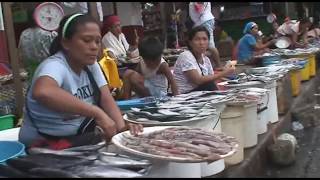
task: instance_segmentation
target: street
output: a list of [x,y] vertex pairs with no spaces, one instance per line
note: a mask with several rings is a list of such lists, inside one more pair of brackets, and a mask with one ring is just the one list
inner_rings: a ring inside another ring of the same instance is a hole
[[285,167],[280,167],[273,164],[269,162],[266,169],[265,174],[260,177],[279,178],[291,177],[294,178],[313,178],[320,177],[320,162],[319,164],[320,158],[320,125],[309,126],[311,127],[306,127],[304,130],[294,131],[288,132],[293,135],[297,138],[299,148],[297,148],[296,159],[295,163],[293,165]]

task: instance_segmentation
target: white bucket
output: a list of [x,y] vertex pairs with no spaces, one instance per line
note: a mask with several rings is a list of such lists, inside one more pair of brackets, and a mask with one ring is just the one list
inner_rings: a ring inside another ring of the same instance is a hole
[[274,123],[279,121],[278,116],[278,107],[277,102],[276,85],[277,85],[276,81],[273,81],[273,82],[267,85],[266,88],[270,90],[269,97],[268,108],[267,110],[268,122]]
[[245,110],[244,118],[245,120],[245,129],[244,127],[245,133],[244,148],[247,148],[255,146],[258,142],[257,123],[258,123],[257,118],[258,120],[257,109],[257,103],[255,102],[253,103],[251,103],[244,106]]
[[244,153],[243,149],[244,145],[244,126],[243,113],[241,112],[241,108],[232,107],[232,109],[228,105],[224,110],[221,115],[221,122],[222,132],[228,135],[235,137],[239,143],[239,146],[236,153],[232,156],[225,158],[225,163],[228,165],[234,165],[239,163],[243,161],[244,157]]
[[163,178],[201,178],[201,170],[200,163],[180,163],[164,161],[154,160],[156,161],[151,161],[152,164],[152,168],[150,169],[149,174],[144,177]]
[[256,120],[258,119],[257,114],[257,102],[251,101],[253,102],[245,102],[234,104],[236,103],[229,104],[230,108],[234,107],[235,108],[239,109],[243,114],[244,124],[244,148],[247,148],[252,147],[256,145],[258,141],[257,126],[258,121]]
[[260,109],[260,112],[258,112],[257,117],[258,122],[257,125],[257,132],[258,134],[262,134],[266,132],[267,132],[268,116],[267,118],[268,114],[267,108],[263,110],[263,108],[267,107],[269,100],[269,93],[271,92],[267,92],[262,98],[261,102],[259,102],[258,109]]

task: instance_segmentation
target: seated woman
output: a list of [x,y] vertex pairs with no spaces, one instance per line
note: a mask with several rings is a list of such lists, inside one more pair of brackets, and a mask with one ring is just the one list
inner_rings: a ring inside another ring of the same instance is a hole
[[[104,139],[108,141],[117,133],[122,131],[127,128],[120,111],[110,93],[107,83],[97,62],[97,58],[101,43],[101,34],[98,22],[92,16],[81,14],[73,14],[63,18],[60,23],[58,31],[58,35],[52,44],[50,50],[51,56],[44,60],[38,67],[33,77],[31,86],[27,92],[23,123],[19,133],[19,141],[23,143],[28,147],[44,147],[52,149],[64,149],[70,147],[97,143]],[[142,131],[141,126],[130,125],[130,129],[134,132]],[[97,126],[102,130],[102,134],[94,132]]]
[[[292,41],[291,48],[304,48],[308,42],[307,37],[307,32],[311,25],[311,22],[308,20],[310,19],[303,19],[299,21],[293,20],[288,20],[284,22],[281,26],[279,26],[277,30],[280,35],[281,33],[281,36],[286,36],[290,37],[291,41]],[[302,40],[302,43],[299,43],[299,40]]]
[[174,79],[176,80],[179,92],[182,93],[187,93],[193,91],[206,91],[217,90],[215,83],[215,80],[219,79],[225,76],[232,74],[235,70],[235,66],[229,66],[227,67],[217,75],[215,75],[209,58],[205,54],[208,48],[209,42],[209,33],[207,29],[202,26],[198,26],[193,29],[189,32],[188,39],[188,50],[180,54],[174,66]]
[[178,92],[177,87],[174,79],[169,67],[168,63],[161,57],[163,52],[164,47],[158,39],[154,37],[146,37],[140,42],[139,47],[139,52],[143,59],[138,65],[135,70],[127,70],[124,74],[123,78],[124,82],[123,89],[123,98],[127,99],[131,98],[131,91],[133,91],[140,97],[152,96],[159,97],[167,95],[168,89],[168,82],[171,87],[172,94],[177,96]]
[[258,31],[259,33],[258,25],[254,22],[250,22],[248,23],[247,23],[243,31],[244,36],[239,40],[237,47],[237,59],[239,64],[254,65],[258,64],[258,59],[253,57],[256,55],[261,54],[268,51],[267,47],[273,44],[274,44],[275,40],[271,40],[264,44],[263,44],[261,39],[259,38]]
[[104,18],[103,27],[103,31],[105,31],[102,40],[102,48],[108,48],[112,53],[114,57],[118,59],[121,58],[127,57],[131,58],[138,57],[139,53],[137,48],[139,40],[139,39],[136,33],[134,34],[136,35],[135,40],[135,44],[132,46],[130,46],[121,30],[120,20],[118,16],[114,15],[110,15],[112,16],[107,16]]

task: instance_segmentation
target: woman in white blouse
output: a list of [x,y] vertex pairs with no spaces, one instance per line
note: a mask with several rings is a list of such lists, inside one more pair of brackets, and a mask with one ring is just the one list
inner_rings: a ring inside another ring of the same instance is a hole
[[182,53],[181,53],[176,62],[174,68],[174,77],[178,87],[179,93],[187,93],[193,91],[205,91],[216,90],[215,80],[219,79],[225,76],[232,74],[235,70],[235,66],[230,66],[226,67],[223,71],[216,75],[214,74],[212,66],[209,58],[204,54],[208,48],[209,40],[209,33],[207,29],[203,26],[199,26],[191,30],[188,36],[188,48],[190,49]]

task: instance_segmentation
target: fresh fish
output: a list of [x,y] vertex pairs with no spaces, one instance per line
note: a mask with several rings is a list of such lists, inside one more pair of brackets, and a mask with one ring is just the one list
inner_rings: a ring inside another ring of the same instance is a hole
[[108,165],[90,165],[88,166],[75,166],[67,168],[65,170],[77,176],[84,178],[128,178],[139,177],[143,176],[142,174],[132,171],[115,167]]
[[182,115],[179,113],[164,109],[158,110],[159,113],[166,115],[174,115],[172,116],[178,115]]
[[96,151],[105,147],[106,146],[106,142],[104,141],[103,141],[99,143],[94,145],[87,145],[75,147],[70,148],[66,149],[63,150],[66,151]]
[[1,164],[0,165],[0,176],[8,178],[31,178],[34,176],[28,175],[28,174],[17,169],[13,167]]
[[46,168],[42,167],[40,168],[34,168],[29,171],[30,174],[33,174],[38,177],[48,178],[81,178],[78,176],[63,170],[59,169],[51,168]]
[[113,153],[100,152],[99,156],[98,154],[98,159],[103,162],[115,167],[120,167],[124,168],[129,167],[138,167],[142,168],[146,167],[151,166],[151,162],[147,160],[141,160],[135,159],[131,157],[124,155],[117,154]]
[[10,159],[7,162],[7,164],[17,169],[24,171],[28,171],[33,168],[42,167],[58,168],[58,169],[76,165],[81,164],[88,164],[92,161],[83,158],[77,157],[66,156],[51,154],[33,154],[31,155],[30,155],[18,158]]
[[30,148],[28,151],[29,154],[51,154],[67,156],[78,156],[83,155],[83,152],[78,152],[62,150],[53,150],[45,148],[41,148],[35,147],[34,148]]
[[9,166],[15,169],[17,169],[21,171],[26,173],[27,172],[31,169],[37,167],[41,167],[41,164],[38,164],[40,163],[32,160],[30,160],[23,158],[13,158],[8,160],[7,159],[6,164]]

